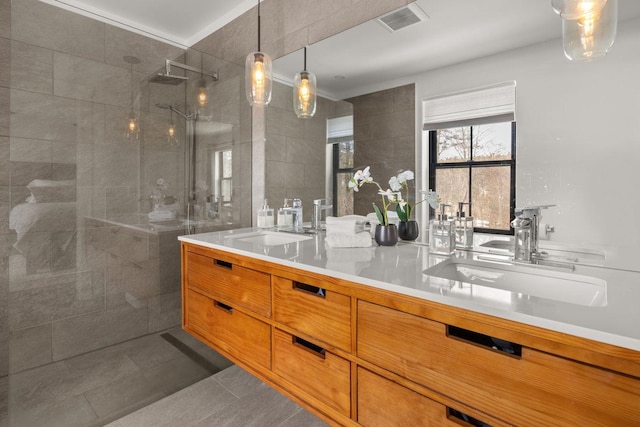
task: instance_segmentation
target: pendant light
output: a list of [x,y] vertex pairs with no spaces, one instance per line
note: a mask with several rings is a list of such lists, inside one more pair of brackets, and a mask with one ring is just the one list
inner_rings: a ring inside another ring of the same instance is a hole
[[131,56],[125,56],[124,61],[130,64],[130,76],[131,98],[130,103],[131,107],[129,115],[127,117],[127,122],[125,134],[125,140],[132,142],[138,142],[140,135],[140,129],[138,120],[134,110],[134,104],[133,85],[134,87],[133,71],[132,69],[134,64],[140,63],[140,61],[137,57]]
[[293,104],[294,110],[298,118],[310,118],[314,116],[316,109],[316,99],[317,87],[316,76],[307,70],[306,60],[307,49],[305,46],[304,51],[304,70],[294,76],[293,98]]
[[600,13],[600,12],[607,2],[607,0],[551,0],[552,9],[564,19],[574,20],[584,18],[590,15],[594,15]]
[[171,110],[170,115],[170,120],[166,133],[168,142],[171,147],[175,147],[179,146],[180,142],[176,134],[176,128],[175,123],[173,117],[173,110]]
[[261,33],[260,22],[260,0],[258,0],[258,51],[249,54],[246,59],[245,66],[245,86],[247,99],[251,106],[256,105],[267,105],[271,102],[272,88],[272,65],[271,58],[266,54],[260,51],[260,37]]
[[596,12],[590,12],[576,19],[563,19],[562,25],[563,31],[563,48],[566,57],[573,61],[589,61],[606,55],[611,47],[614,43],[617,30],[618,0],[607,0],[603,7]]

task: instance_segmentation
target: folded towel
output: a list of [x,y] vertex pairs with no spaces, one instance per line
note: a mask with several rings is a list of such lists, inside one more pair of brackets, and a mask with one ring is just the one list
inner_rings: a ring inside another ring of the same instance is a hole
[[360,232],[364,231],[365,224],[367,221],[366,217],[358,215],[348,215],[341,217],[334,217],[330,216],[326,218],[326,230],[328,235],[335,234],[339,234],[354,235]]
[[372,242],[370,233],[366,232],[362,232],[353,234],[327,234],[325,239],[325,243],[330,247],[353,248],[359,248],[368,247],[372,246]]

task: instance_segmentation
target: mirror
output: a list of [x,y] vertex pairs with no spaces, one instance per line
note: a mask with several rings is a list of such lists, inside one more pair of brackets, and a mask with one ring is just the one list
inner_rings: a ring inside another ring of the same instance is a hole
[[[388,134],[378,140],[379,145],[360,143],[358,136],[384,131],[380,116],[360,130],[355,123],[355,153],[362,153],[354,167],[362,167],[389,156],[405,161],[402,168],[415,169],[418,187],[427,188],[425,141],[421,123],[423,99],[512,80],[516,81],[516,188],[516,205],[556,204],[555,208],[545,211],[543,221],[556,227],[549,239],[572,246],[604,248],[609,266],[638,270],[640,225],[623,217],[634,215],[640,208],[640,201],[633,188],[640,178],[636,162],[640,157],[640,129],[637,125],[640,108],[640,85],[636,82],[640,71],[640,4],[632,0],[619,0],[619,23],[615,44],[607,56],[596,61],[573,63],[563,56],[560,17],[555,14],[546,0],[484,0],[470,3],[462,0],[419,0],[415,3],[427,14],[428,20],[394,33],[387,31],[376,19],[308,47],[307,68],[318,76],[318,90],[324,104],[346,99],[353,105],[354,116],[366,117],[389,106],[388,102],[412,92],[413,111],[402,115],[388,114],[387,127],[396,127],[412,113],[410,150],[403,143],[403,138]],[[274,128],[283,129],[283,122],[303,139],[310,129],[322,125],[292,117],[273,124],[267,111],[267,146]],[[291,77],[302,68],[302,52],[295,52],[274,62],[274,74]],[[372,174],[384,183],[390,175],[381,161],[379,170],[372,167]],[[292,110],[290,91],[282,96],[282,108]],[[286,155],[287,168],[297,164],[298,158]],[[363,111],[357,100],[375,100]],[[273,171],[267,166],[267,182]],[[420,35],[418,29],[423,26],[426,35]]]

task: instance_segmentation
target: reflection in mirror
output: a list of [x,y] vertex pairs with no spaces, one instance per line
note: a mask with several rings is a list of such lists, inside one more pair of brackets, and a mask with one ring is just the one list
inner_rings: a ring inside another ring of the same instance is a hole
[[[508,81],[516,81],[516,205],[557,204],[556,208],[545,211],[542,221],[556,228],[550,239],[575,247],[596,247],[606,249],[607,265],[638,270],[636,259],[640,251],[640,224],[632,220],[623,227],[610,227],[611,211],[606,206],[617,204],[632,215],[640,209],[640,201],[631,189],[631,183],[640,181],[635,159],[640,158],[640,128],[635,125],[640,107],[640,89],[636,82],[640,69],[640,3],[630,0],[619,0],[619,22],[616,40],[608,55],[593,62],[573,63],[565,58],[562,47],[561,22],[548,3],[519,0],[482,0],[470,8],[461,0],[417,0],[429,19],[391,34],[374,20],[308,47],[313,63],[308,65],[318,76],[318,93],[325,101],[344,100],[353,105],[354,127],[354,168],[371,165],[373,177],[383,183],[400,169],[415,169],[418,189],[427,189],[428,132],[422,130],[422,100]],[[278,168],[267,167],[267,180],[300,182],[299,157],[280,155]],[[304,135],[310,125],[284,116],[274,123],[267,121],[268,146],[287,122],[287,133]],[[293,75],[287,63],[300,64],[300,51],[274,61],[274,74]],[[354,200],[355,213],[370,213],[370,201],[359,203],[360,192]],[[424,226],[429,219],[424,212],[417,212]],[[285,137],[291,150],[295,150],[292,138]],[[289,108],[284,103],[291,95],[283,96],[282,109]],[[305,164],[309,168],[321,169],[322,165]],[[287,169],[294,175],[282,176]]]

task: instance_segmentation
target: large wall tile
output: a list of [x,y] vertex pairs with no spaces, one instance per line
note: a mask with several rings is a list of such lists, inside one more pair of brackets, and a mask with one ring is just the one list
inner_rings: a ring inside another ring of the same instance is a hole
[[12,29],[11,36],[15,40],[86,58],[102,61],[105,55],[105,24],[92,19],[45,4],[37,0],[13,0],[11,14]]
[[36,92],[40,92],[49,94],[53,93],[53,54],[52,50],[16,41],[11,41],[11,68],[10,72],[11,82],[11,87],[15,89],[23,89]]
[[25,370],[52,362],[51,351],[51,323],[38,326],[14,331],[10,335],[10,371],[13,373],[20,372]]
[[8,153],[9,153],[10,146],[9,137],[5,136],[0,136],[0,185],[10,185],[10,162]]
[[[0,87],[10,87],[11,69],[11,63],[12,59],[11,54],[11,42],[9,39],[0,37]],[[2,12],[0,8],[0,15]],[[0,0],[1,2],[5,0]],[[0,16],[0,20],[2,19]]]
[[11,93],[10,89],[4,87],[0,87],[0,136],[9,136],[10,134]]
[[39,139],[16,138],[18,137],[10,139],[10,161],[15,162],[51,163],[52,159],[52,148],[51,141]]
[[79,57],[55,52],[54,57],[54,82],[53,86],[55,95],[76,99],[126,107],[131,106],[132,88],[132,78],[130,70],[96,61]]
[[124,56],[132,56],[137,57],[141,62],[137,64],[133,64],[133,70],[147,74],[151,74],[160,71],[164,71],[165,59],[174,60],[184,53],[183,49],[137,34],[110,25],[106,25],[105,32],[105,62],[115,66],[128,68],[129,64],[124,61]]
[[94,283],[91,272],[83,272],[57,276],[41,279],[15,281],[11,282],[9,300],[10,304],[9,311],[9,322],[12,330],[23,328],[43,323],[104,309],[104,283]]
[[123,306],[109,311],[101,311],[85,315],[62,320],[53,323],[53,360],[61,360],[71,356],[83,353],[137,337],[146,334],[148,330],[148,316],[146,307],[136,308],[129,306]]
[[77,141],[78,135],[83,134],[81,130],[88,127],[93,129],[94,123],[93,110],[90,103],[78,101],[72,99],[19,90],[11,90],[11,136],[36,139],[56,140],[66,142]]
[[11,0],[0,0],[0,37],[9,38],[11,34],[11,7],[12,3]]

